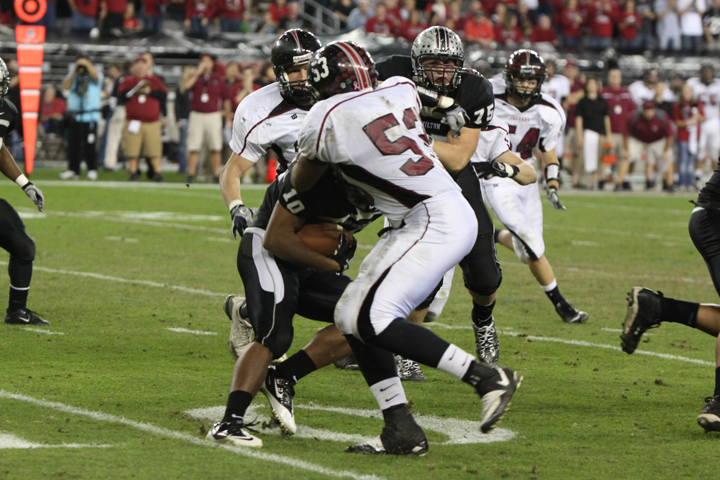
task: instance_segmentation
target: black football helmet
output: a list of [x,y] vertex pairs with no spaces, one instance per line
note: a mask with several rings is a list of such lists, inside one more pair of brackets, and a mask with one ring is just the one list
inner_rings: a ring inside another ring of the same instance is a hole
[[[459,36],[451,30],[442,26],[433,26],[421,32],[414,41],[411,50],[411,59],[413,71],[413,81],[418,85],[435,91],[444,95],[457,88],[461,80],[461,72],[465,59],[463,45]],[[451,79],[447,84],[441,85],[435,84],[428,75],[429,70],[438,75],[444,75],[446,69],[441,67],[423,67],[422,62],[429,59],[436,59],[453,62],[455,65]]]
[[306,81],[288,81],[287,69],[294,66],[306,65],[314,53],[322,47],[320,40],[313,33],[298,29],[291,29],[282,34],[274,43],[271,54],[271,61],[282,96],[298,101],[305,101],[312,100],[312,96],[308,90]]
[[[517,98],[524,103],[528,98],[533,101],[540,97],[542,85],[548,76],[546,66],[542,57],[535,51],[526,49],[522,49],[514,52],[508,59],[505,66],[503,75],[508,93]],[[527,79],[533,79],[537,80],[537,86],[531,91],[522,92],[517,89],[514,83],[514,78]]]
[[318,100],[326,99],[336,94],[373,89],[377,86],[378,77],[374,61],[368,52],[362,46],[350,41],[338,41],[329,44],[315,53],[310,62],[308,69],[308,80],[311,90]]
[[10,77],[9,69],[7,67],[4,61],[0,58],[0,107],[4,104],[5,97],[7,94],[9,89]]

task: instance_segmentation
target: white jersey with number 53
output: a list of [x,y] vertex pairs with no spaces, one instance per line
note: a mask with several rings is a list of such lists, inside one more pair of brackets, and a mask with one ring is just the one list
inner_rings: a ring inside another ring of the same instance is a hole
[[566,117],[562,108],[556,100],[545,94],[541,94],[540,98],[528,108],[519,109],[508,102],[507,94],[504,90],[500,92],[495,91],[495,115],[507,123],[511,150],[524,160],[532,164],[534,160],[533,152],[536,147],[543,152],[547,152],[556,148],[558,140],[565,127]]
[[375,207],[383,213],[394,227],[398,227],[410,210],[418,204],[435,196],[460,189],[444,168],[430,146],[420,118],[421,106],[414,83],[403,77],[391,77],[375,90],[363,92],[355,92],[336,95],[313,106],[303,122],[299,136],[299,151],[304,157],[335,165],[346,180],[367,192],[372,199]]

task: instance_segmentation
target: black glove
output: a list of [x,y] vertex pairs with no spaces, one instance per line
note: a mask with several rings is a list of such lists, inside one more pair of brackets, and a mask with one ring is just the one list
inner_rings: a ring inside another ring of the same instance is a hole
[[494,160],[490,162],[485,162],[473,163],[478,178],[485,179],[490,179],[494,177],[507,178],[514,178],[519,172],[519,167]]
[[42,191],[31,182],[29,182],[24,186],[22,188],[25,193],[35,204],[40,212],[42,212],[44,204],[44,197]]
[[560,203],[558,194],[557,187],[553,187],[547,186],[547,196],[548,200],[555,209],[566,210],[566,207]]
[[465,110],[459,104],[454,104],[446,109],[436,108],[437,111],[445,115],[445,119],[453,134],[453,137],[457,137],[460,135],[460,131],[470,119]]
[[338,273],[342,273],[349,268],[349,262],[354,256],[356,250],[357,242],[355,241],[350,245],[347,237],[344,232],[341,232],[338,246],[335,252],[330,258],[338,263],[341,269]]
[[253,220],[253,213],[251,209],[242,204],[234,206],[231,212],[232,224],[232,231],[233,236],[236,240],[239,234],[240,238]]

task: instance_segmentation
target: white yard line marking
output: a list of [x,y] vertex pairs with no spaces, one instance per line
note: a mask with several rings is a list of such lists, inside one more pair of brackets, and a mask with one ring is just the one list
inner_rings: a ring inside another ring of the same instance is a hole
[[[599,330],[616,333],[622,333],[623,331],[622,329],[606,328],[605,329],[604,327]],[[645,336],[652,336],[655,334],[648,333],[646,332],[642,335]]]
[[23,327],[22,330],[51,335],[65,335],[65,333],[61,332],[55,332],[39,328],[31,327]]
[[241,455],[260,460],[287,465],[292,468],[297,468],[336,478],[348,478],[360,480],[383,480],[375,475],[364,475],[345,470],[336,470],[291,457],[265,453],[248,448],[240,448],[223,445],[216,445],[207,443],[202,439],[195,436],[146,423],[134,421],[113,415],[70,406],[65,404],[37,399],[19,394],[14,394],[0,389],[0,398],[4,398],[29,403],[67,413],[85,416],[98,421],[121,424],[156,435],[183,441],[200,446],[220,448]]
[[197,335],[217,335],[217,332],[212,332],[195,330],[191,330],[183,328],[167,328],[167,330],[179,333],[187,333]]
[[19,215],[21,219],[25,220],[32,219],[43,219],[47,217],[47,214],[43,213],[40,213],[36,211],[24,211],[22,212],[18,211],[18,215]]
[[[84,277],[130,284],[142,285],[161,288],[166,288],[183,292],[218,297],[224,297],[228,295],[204,290],[149,281],[128,279],[92,273],[54,269],[36,266],[33,266],[34,271],[38,271],[50,273],[75,276]],[[8,262],[0,261],[0,265],[8,265]]]
[[24,449],[47,448],[107,448],[113,445],[83,444],[74,444],[76,443],[54,445],[40,444],[28,441],[10,434],[0,433],[0,450],[5,449]]
[[109,236],[104,238],[107,240],[112,241],[123,241],[129,243],[138,243],[139,240],[135,238],[127,238],[121,237]]
[[575,246],[596,247],[601,247],[604,245],[603,244],[595,242],[585,241],[581,241],[571,240],[571,245]]

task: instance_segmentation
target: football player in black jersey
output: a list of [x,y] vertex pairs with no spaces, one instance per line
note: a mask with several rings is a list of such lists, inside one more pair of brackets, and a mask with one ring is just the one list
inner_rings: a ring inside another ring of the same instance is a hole
[[[26,306],[32,274],[32,263],[35,257],[35,244],[27,234],[23,223],[15,209],[5,199],[0,199],[0,246],[10,254],[8,270],[10,278],[9,304],[4,320],[8,324],[37,325],[46,326],[50,323],[41,318]],[[42,192],[22,174],[11,154],[4,143],[5,137],[14,129],[18,113],[16,106],[5,97],[8,91],[10,76],[6,64],[0,58],[0,172],[11,180],[15,181],[35,204],[40,212],[43,208],[44,200]]]
[[[634,287],[628,295],[628,311],[621,336],[623,350],[629,354],[634,352],[643,334],[647,329],[657,327],[663,322],[679,323],[702,331],[718,338],[715,353],[716,361],[714,395],[705,399],[707,403],[696,421],[706,432],[720,430],[720,304],[702,304],[667,298],[660,292],[655,292],[646,288]],[[691,239],[705,261],[718,295],[720,295],[720,166],[714,172],[711,178],[700,192],[689,222],[689,231]]]
[[[416,84],[424,105],[428,105],[427,95],[438,94],[454,99],[454,104],[422,108],[421,117],[427,133],[435,137],[433,148],[444,166],[456,181],[475,212],[478,224],[478,235],[474,248],[460,264],[463,272],[465,286],[473,299],[472,322],[476,338],[476,351],[479,359],[494,365],[499,359],[499,347],[492,314],[495,303],[496,292],[502,280],[501,268],[498,262],[493,238],[494,228],[491,218],[484,204],[478,179],[470,161],[477,148],[481,129],[485,128],[493,117],[494,99],[491,83],[473,70],[463,69],[464,57],[463,45],[457,34],[444,27],[430,27],[419,34],[413,44],[410,57],[395,55],[376,63],[380,80],[399,75],[412,79]],[[461,112],[464,123],[456,137],[451,121],[454,117],[446,112],[453,109]]]

